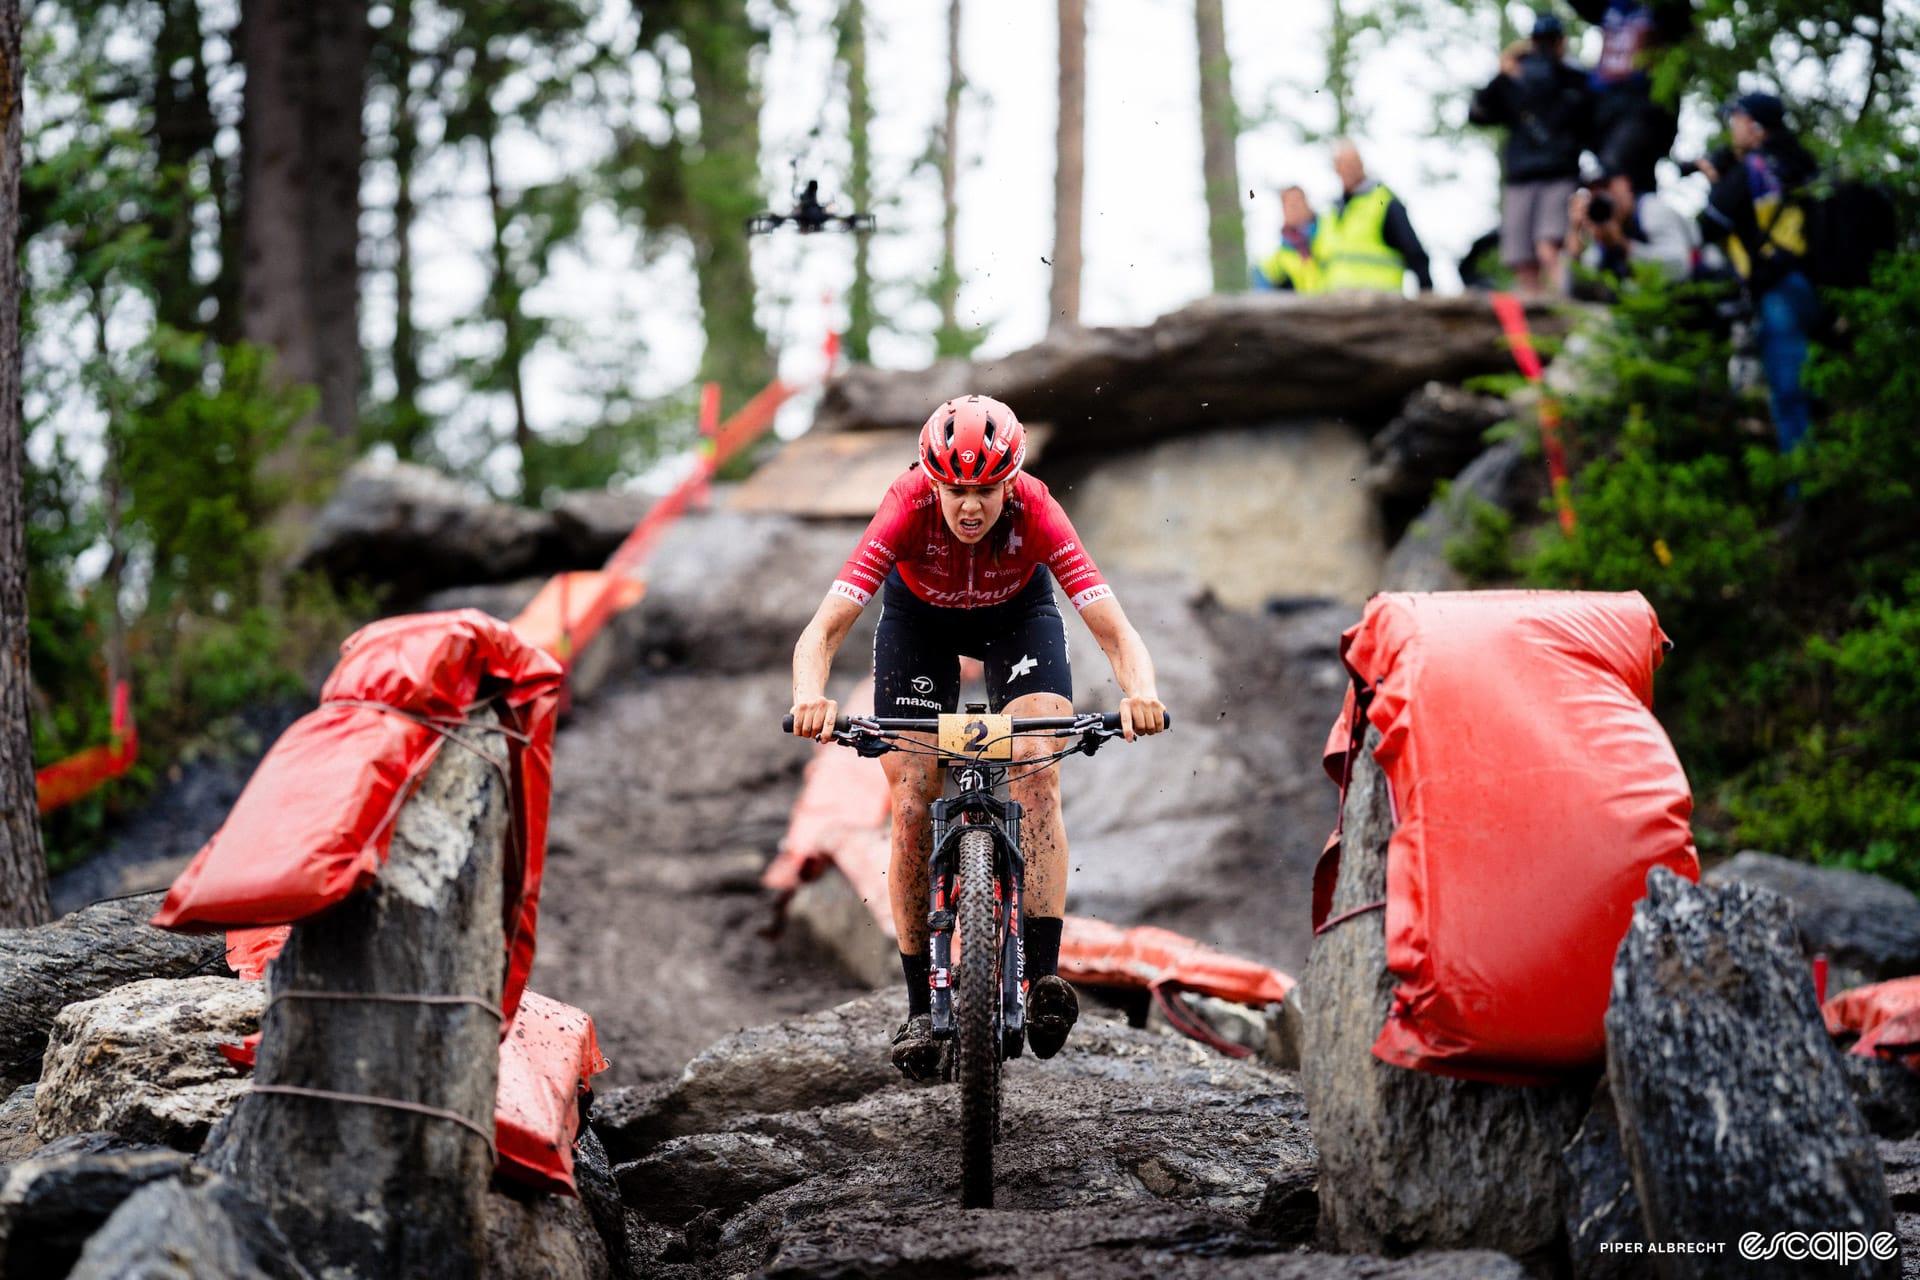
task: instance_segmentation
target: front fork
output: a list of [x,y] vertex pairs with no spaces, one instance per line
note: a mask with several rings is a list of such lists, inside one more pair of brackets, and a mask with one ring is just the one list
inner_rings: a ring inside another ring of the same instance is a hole
[[[954,1035],[952,997],[952,948],[956,919],[954,911],[959,839],[965,826],[988,820],[978,811],[979,799],[959,797],[932,802],[932,853],[929,865],[929,934],[932,1031],[937,1040]],[[1018,802],[992,800],[993,816],[999,820],[994,894],[1005,926],[998,943],[1004,948],[1001,962],[1003,1039],[1012,1057],[1023,1043],[1025,974],[1023,931],[1024,860],[1019,841],[1021,807]]]

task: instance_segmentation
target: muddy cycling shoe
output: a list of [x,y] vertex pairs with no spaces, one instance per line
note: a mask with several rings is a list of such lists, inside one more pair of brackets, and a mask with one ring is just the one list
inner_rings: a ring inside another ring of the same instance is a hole
[[1034,981],[1030,986],[1027,1003],[1026,1034],[1027,1042],[1036,1057],[1043,1059],[1051,1058],[1063,1047],[1077,1019],[1078,1005],[1076,993],[1069,983],[1056,975],[1048,974]]
[[927,1013],[910,1017],[898,1030],[892,1040],[891,1059],[893,1065],[910,1079],[917,1081],[931,1080],[938,1076],[940,1068],[941,1046],[933,1036],[931,1018]]

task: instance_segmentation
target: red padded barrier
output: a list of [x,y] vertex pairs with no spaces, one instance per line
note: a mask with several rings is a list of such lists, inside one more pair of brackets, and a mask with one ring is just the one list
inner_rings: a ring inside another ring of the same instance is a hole
[[[188,933],[295,923],[326,909],[372,881],[388,855],[394,819],[447,740],[439,730],[463,723],[470,708],[494,701],[506,733],[485,738],[481,747],[504,768],[510,785],[512,817],[505,916],[509,961],[503,1007],[510,1018],[531,967],[551,789],[551,750],[563,670],[556,660],[524,642],[503,622],[472,609],[397,617],[372,624],[349,637],[317,709],[288,729],[268,753],[220,829],[177,878],[152,923]],[[241,938],[241,959],[265,961],[262,940]]]
[[[1651,711],[1653,674],[1667,645],[1652,609],[1638,593],[1461,592],[1377,595],[1343,639],[1342,653],[1356,684],[1326,751],[1329,771],[1339,777],[1367,721],[1383,735],[1375,756],[1388,779],[1397,824],[1389,845],[1385,918],[1389,968],[1398,980],[1391,1012],[1373,1050],[1382,1061],[1441,1074],[1506,1083],[1544,1083],[1593,1066],[1604,1056],[1604,1017],[1614,956],[1654,865],[1697,880],[1698,864],[1690,833],[1691,797],[1683,769]],[[1325,925],[1339,851],[1336,838],[1315,871],[1314,925]]]

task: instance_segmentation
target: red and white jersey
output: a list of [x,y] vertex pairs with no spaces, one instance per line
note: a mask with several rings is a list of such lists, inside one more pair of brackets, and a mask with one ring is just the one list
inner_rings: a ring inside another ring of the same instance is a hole
[[865,607],[896,565],[906,586],[920,599],[939,608],[976,608],[1006,602],[1028,584],[1037,565],[1045,564],[1077,610],[1113,594],[1065,514],[1044,483],[1023,472],[1016,477],[1001,516],[980,542],[970,546],[953,535],[940,511],[938,498],[925,473],[916,466],[893,482],[859,544],[836,578],[831,592]]

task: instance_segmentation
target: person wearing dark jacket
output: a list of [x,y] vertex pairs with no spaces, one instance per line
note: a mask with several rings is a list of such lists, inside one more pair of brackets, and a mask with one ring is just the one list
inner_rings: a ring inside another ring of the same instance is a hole
[[1678,125],[1676,113],[1653,99],[1650,69],[1658,53],[1689,36],[1695,19],[1690,0],[1569,0],[1578,16],[1602,28],[1601,54],[1590,76],[1595,96],[1589,146],[1605,171],[1628,173],[1638,193],[1655,190],[1655,165],[1672,148]]
[[1344,192],[1335,206],[1319,218],[1313,240],[1313,257],[1321,264],[1326,291],[1368,290],[1401,293],[1406,271],[1413,272],[1422,293],[1432,289],[1429,259],[1403,204],[1390,190],[1370,179],[1355,144],[1341,139],[1334,151],[1334,167],[1341,180]]
[[1708,239],[1725,245],[1727,255],[1752,296],[1759,319],[1760,357],[1770,395],[1770,408],[1783,454],[1802,444],[1810,428],[1810,402],[1801,380],[1820,306],[1806,270],[1808,247],[1805,206],[1796,196],[1816,175],[1817,165],[1786,122],[1782,100],[1768,93],[1749,93],[1726,108],[1732,151],[1698,163],[1713,186],[1699,222]]
[[1581,145],[1587,131],[1592,99],[1587,72],[1563,61],[1566,39],[1561,21],[1551,13],[1538,16],[1529,41],[1515,43],[1502,53],[1500,73],[1472,96],[1468,120],[1475,124],[1508,128],[1502,159],[1505,179],[1502,206],[1501,261],[1514,272],[1524,293],[1539,294],[1542,281],[1558,281],[1559,245],[1568,232],[1567,205],[1579,182]]

